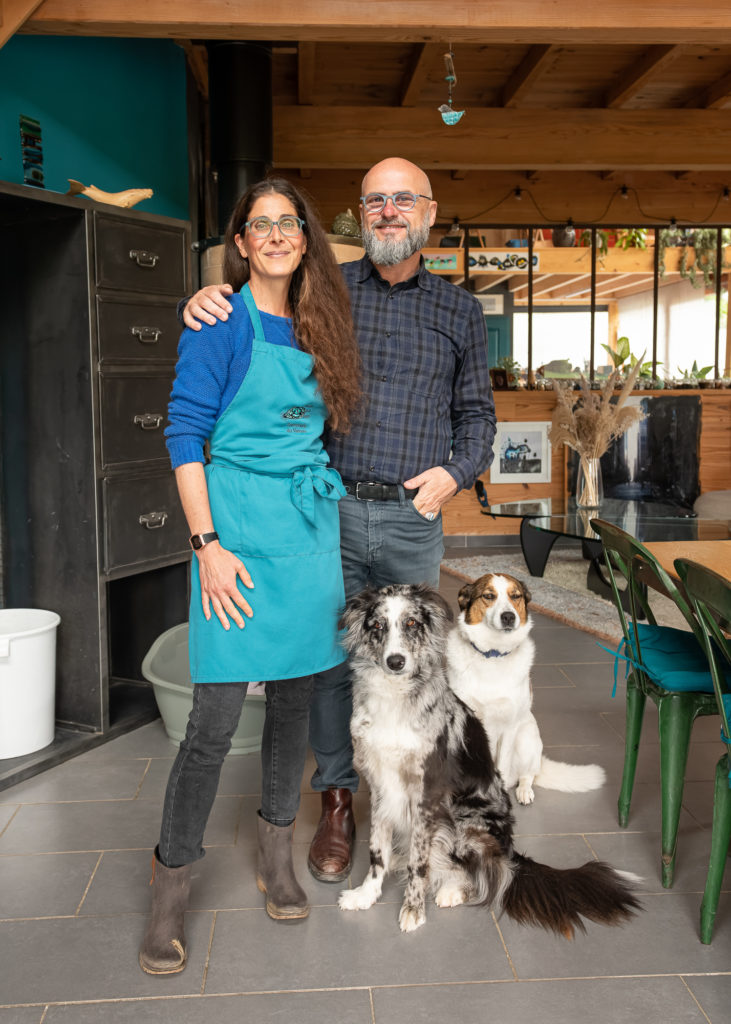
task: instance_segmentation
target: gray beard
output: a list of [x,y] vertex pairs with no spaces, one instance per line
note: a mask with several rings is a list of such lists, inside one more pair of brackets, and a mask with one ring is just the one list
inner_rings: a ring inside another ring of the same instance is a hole
[[406,260],[426,246],[428,241],[430,228],[426,218],[420,226],[414,227],[410,224],[406,224],[406,236],[399,240],[388,238],[381,240],[377,238],[375,231],[362,224],[362,238],[366,254],[375,266],[394,266]]

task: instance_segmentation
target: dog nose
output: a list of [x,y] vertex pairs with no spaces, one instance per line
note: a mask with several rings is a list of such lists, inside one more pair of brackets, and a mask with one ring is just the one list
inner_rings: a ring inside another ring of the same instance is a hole
[[509,628],[513,626],[515,619],[515,613],[508,611],[500,613],[501,623],[504,628]]
[[404,668],[406,660],[402,654],[391,654],[386,659],[387,667],[393,671],[400,671]]

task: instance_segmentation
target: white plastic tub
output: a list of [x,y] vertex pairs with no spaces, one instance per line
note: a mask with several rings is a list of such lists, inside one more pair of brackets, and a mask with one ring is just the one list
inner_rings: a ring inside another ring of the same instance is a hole
[[[184,737],[193,699],[193,685],[190,680],[188,649],[188,624],[184,623],[167,630],[154,641],[142,662],[142,674],[151,683],[167,735],[178,744]],[[230,753],[238,755],[260,751],[265,712],[265,697],[263,693],[248,692],[246,697],[239,724],[234,734]]]
[[0,759],[16,757],[35,752],[53,742],[55,731],[55,697],[56,633],[61,618],[55,612],[38,609],[0,609]]

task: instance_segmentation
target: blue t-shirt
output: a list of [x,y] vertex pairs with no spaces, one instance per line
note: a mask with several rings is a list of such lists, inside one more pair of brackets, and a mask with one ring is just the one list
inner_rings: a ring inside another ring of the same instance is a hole
[[[168,409],[168,425],[164,431],[173,469],[190,462],[204,462],[203,447],[218,420],[238,392],[250,365],[254,330],[242,297],[237,293],[228,298],[233,310],[225,322],[218,322],[213,326],[203,324],[198,332],[185,328],[179,340],[176,373]],[[298,347],[292,329],[292,319],[259,311],[266,341],[271,344]]]

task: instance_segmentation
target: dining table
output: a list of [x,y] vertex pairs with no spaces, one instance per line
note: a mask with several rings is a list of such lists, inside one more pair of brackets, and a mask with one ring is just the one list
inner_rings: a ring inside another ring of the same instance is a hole
[[678,581],[678,575],[674,565],[676,559],[681,558],[698,563],[731,580],[731,540],[715,539],[699,539],[695,540],[665,541],[648,542],[644,545],[671,577]]

